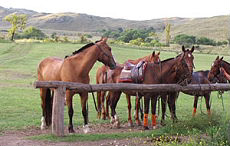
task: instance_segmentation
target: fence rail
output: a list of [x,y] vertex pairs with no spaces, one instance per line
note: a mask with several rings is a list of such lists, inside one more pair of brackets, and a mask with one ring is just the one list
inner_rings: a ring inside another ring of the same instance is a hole
[[55,81],[45,81],[47,82],[42,81],[38,81],[34,83],[34,87],[37,88],[53,88],[64,87],[71,90],[76,90],[80,92],[87,91],[87,92],[104,91],[123,91],[132,90],[145,92],[174,91],[217,91],[221,90],[225,91],[230,90],[230,84],[225,84],[221,83],[215,84],[190,84],[186,86],[181,86],[177,84],[143,84],[123,83],[116,83],[96,84],[86,84],[69,82]]
[[179,91],[225,91],[230,90],[230,84],[190,84],[186,86],[181,86],[177,84],[142,84],[120,83],[116,83],[96,84],[98,85],[92,84],[86,84],[69,82],[53,81],[38,81],[34,83],[34,87],[37,88],[54,88],[53,110],[52,111],[52,133],[58,136],[64,136],[64,100],[66,89],[75,90],[77,90],[77,92],[81,92],[85,91],[89,92],[102,91],[128,91],[135,90],[133,91],[152,92],[158,92]]

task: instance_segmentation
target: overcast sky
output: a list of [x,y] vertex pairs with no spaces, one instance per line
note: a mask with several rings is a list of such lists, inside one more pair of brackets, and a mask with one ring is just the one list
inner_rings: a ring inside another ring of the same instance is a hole
[[121,18],[133,20],[146,20],[158,18],[173,17],[187,17],[191,18],[200,17],[207,17],[221,15],[230,15],[230,0],[0,0],[0,6],[8,8],[22,8],[29,9],[40,12],[47,12],[52,13],[67,12],[84,13],[97,16],[117,18]]

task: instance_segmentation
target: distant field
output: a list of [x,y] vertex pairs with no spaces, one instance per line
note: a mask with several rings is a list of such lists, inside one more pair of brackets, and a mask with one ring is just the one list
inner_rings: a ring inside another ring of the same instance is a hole
[[[41,112],[39,90],[33,88],[33,84],[37,79],[36,69],[39,62],[46,57],[51,56],[57,56],[63,58],[84,45],[82,44],[47,43],[0,43],[0,134],[5,131],[19,129],[24,129],[28,126],[40,127]],[[136,48],[112,46],[112,51],[117,61],[122,63],[128,59],[135,59],[152,53],[152,50],[141,50]],[[192,121],[193,97],[188,95],[181,94],[177,102],[177,112],[178,118],[184,124]],[[225,115],[229,115],[230,107],[230,102],[229,93],[224,93],[224,103],[225,111],[222,110],[221,100],[217,98],[217,92],[212,92],[212,110],[215,116],[216,115],[226,118]],[[200,54],[194,53],[196,70],[205,70],[210,69],[212,63],[217,55]],[[78,95],[75,95],[74,100],[74,126],[78,126],[83,124],[83,120],[81,112],[81,108]],[[123,95],[118,103],[117,112],[120,117],[122,122],[127,122],[127,106],[125,96]],[[91,124],[110,122],[96,119],[96,111],[95,111],[91,94],[89,94],[89,120]],[[200,124],[203,129],[199,129],[200,126],[189,125],[191,129],[199,131],[202,134],[213,128],[212,125],[207,125],[205,129],[202,125],[202,121]],[[90,73],[91,84],[95,84],[95,76],[97,68],[103,64],[97,62]],[[161,60],[177,56],[176,52],[169,52],[161,51]],[[226,51],[224,58],[226,61],[230,62],[230,54]],[[201,106],[204,113],[206,113],[206,109],[204,99]],[[67,110],[65,107],[65,126],[68,122]],[[198,109],[197,116],[203,116],[200,112],[200,105]],[[167,123],[171,123],[169,116],[166,121]]]

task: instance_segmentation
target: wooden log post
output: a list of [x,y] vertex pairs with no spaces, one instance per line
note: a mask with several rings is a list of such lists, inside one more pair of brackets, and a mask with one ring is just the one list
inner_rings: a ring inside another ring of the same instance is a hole
[[57,136],[64,136],[64,103],[66,92],[66,88],[62,86],[60,86],[54,90],[53,108],[52,111],[52,134],[56,135]]

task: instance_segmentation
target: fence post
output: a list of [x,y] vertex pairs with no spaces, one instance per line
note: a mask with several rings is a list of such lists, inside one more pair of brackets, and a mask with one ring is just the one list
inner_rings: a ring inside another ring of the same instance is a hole
[[60,86],[54,90],[53,108],[52,111],[52,134],[55,134],[57,136],[64,136],[64,103],[66,92],[66,88],[62,86]]

